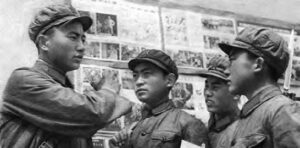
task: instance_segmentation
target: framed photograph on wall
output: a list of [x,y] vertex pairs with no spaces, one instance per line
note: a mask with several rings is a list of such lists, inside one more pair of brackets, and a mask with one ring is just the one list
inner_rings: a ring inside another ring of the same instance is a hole
[[104,42],[105,43],[101,43],[101,57],[102,59],[113,60],[118,60],[121,58],[119,57],[120,51],[120,45],[118,43],[114,43]]
[[138,46],[130,44],[121,44],[121,60],[126,61],[128,61],[136,57],[140,52],[140,48]]
[[173,58],[178,67],[187,67],[198,68],[202,68],[204,67],[203,58],[203,54],[200,52],[184,50],[179,50],[176,52],[175,50],[173,53]]
[[98,35],[104,35],[113,36],[117,36],[118,34],[117,20],[117,16],[112,14],[96,13],[96,30]]
[[100,43],[98,41],[94,41],[90,40],[88,41],[87,42],[87,47],[86,45],[85,55],[83,56],[90,58],[95,58],[99,59],[100,57]]

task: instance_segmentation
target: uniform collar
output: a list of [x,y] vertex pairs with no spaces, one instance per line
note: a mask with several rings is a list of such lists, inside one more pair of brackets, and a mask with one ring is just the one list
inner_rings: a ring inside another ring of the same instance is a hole
[[217,120],[216,119],[216,115],[213,113],[212,113],[210,118],[208,122],[208,127],[210,131],[220,132],[226,128],[232,123],[236,120],[237,120],[239,112],[238,113],[238,108],[237,110],[229,114],[228,114],[222,118],[221,118]]
[[252,113],[255,109],[268,100],[274,97],[282,94],[281,90],[275,85],[269,85],[265,86],[256,91],[249,100],[244,106],[241,111],[240,116],[242,118],[246,117]]
[[35,64],[34,67],[34,68],[43,73],[50,76],[52,78],[56,81],[62,84],[62,85],[66,85],[66,84],[68,80],[66,76],[66,75],[61,72],[56,68],[44,61],[40,59],[38,59]]
[[171,100],[167,100],[169,101],[163,103],[160,105],[156,107],[151,110],[152,114],[157,115],[162,113],[170,109],[174,108],[174,105],[172,101]]
[[146,108],[142,114],[144,114],[141,116],[145,117],[153,115],[155,116],[167,111],[173,108],[175,108],[175,107],[172,101],[170,100],[167,101],[152,109],[148,108]]

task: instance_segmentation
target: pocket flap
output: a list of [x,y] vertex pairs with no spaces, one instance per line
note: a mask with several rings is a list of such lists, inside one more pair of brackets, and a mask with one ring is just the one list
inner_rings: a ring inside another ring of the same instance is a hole
[[258,146],[264,142],[264,141],[267,137],[266,135],[259,133],[255,133],[250,135],[249,135],[245,137],[237,139],[236,142],[235,147],[239,147],[254,148],[257,146]]
[[151,136],[152,139],[155,140],[167,141],[171,141],[175,139],[176,139],[177,136],[175,132],[169,131],[154,131]]

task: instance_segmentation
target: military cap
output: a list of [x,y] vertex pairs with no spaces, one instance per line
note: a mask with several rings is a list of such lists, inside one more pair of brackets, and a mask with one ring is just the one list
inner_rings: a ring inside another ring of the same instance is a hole
[[159,67],[165,71],[169,73],[171,73],[175,74],[177,80],[178,76],[178,69],[175,63],[171,58],[170,56],[163,52],[164,51],[153,49],[149,49],[151,50],[145,50],[141,52],[138,56],[133,59],[129,61],[128,65],[129,69],[134,70],[135,67],[139,64],[145,62],[149,62]]
[[76,9],[69,5],[55,4],[57,5],[52,5],[42,8],[35,16],[32,22],[30,23],[29,28],[29,36],[32,41],[36,43],[38,36],[45,33],[50,29],[55,26],[58,26],[65,23],[73,21],[75,22],[79,22],[82,24],[83,28],[84,31],[88,30],[92,24],[92,19],[88,16],[80,16]]
[[227,56],[221,55],[217,55],[213,57],[209,60],[207,67],[207,70],[203,72],[202,71],[199,75],[203,77],[207,77],[209,76],[216,77],[223,80],[227,81],[228,80],[229,72],[228,67],[229,69],[230,63],[229,58]]
[[285,71],[288,65],[289,57],[288,46],[286,42],[283,38],[276,33],[268,29],[262,28],[256,28],[248,27],[241,31],[237,36],[232,43],[219,43],[219,47],[227,54],[229,55],[232,50],[240,49],[245,50],[257,56],[264,58],[267,64],[271,67],[276,71],[277,75],[282,75]]

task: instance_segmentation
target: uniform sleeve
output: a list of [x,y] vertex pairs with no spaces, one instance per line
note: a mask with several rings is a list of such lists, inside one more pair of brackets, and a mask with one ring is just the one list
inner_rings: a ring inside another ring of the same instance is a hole
[[185,140],[187,141],[195,144],[201,146],[203,145],[208,146],[208,133],[207,129],[202,121],[192,117],[188,120],[185,119],[186,122],[187,120],[187,123],[184,128],[183,133],[183,140]]
[[117,95],[109,90],[92,91],[85,94],[76,93],[73,89],[64,87],[53,80],[33,71],[21,69],[13,72],[8,82],[5,90],[3,94],[3,112],[15,115],[47,131],[58,133],[64,135],[90,137],[98,130],[122,115],[131,111],[132,103],[126,99]]
[[278,109],[275,113],[275,114],[270,123],[272,124],[272,129],[275,147],[289,148],[296,147],[300,147],[300,106],[299,102],[291,102],[289,103],[284,105],[279,108]]

